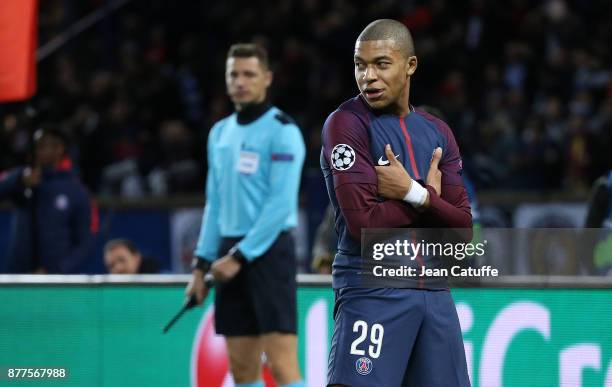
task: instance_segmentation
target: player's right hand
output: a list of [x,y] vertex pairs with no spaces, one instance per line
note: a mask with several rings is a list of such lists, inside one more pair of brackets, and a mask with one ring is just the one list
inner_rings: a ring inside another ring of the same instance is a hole
[[386,166],[376,166],[375,169],[377,174],[378,184],[378,195],[385,198],[390,199],[402,200],[410,190],[413,182],[413,180],[403,166],[402,163],[397,160],[391,147],[388,143],[385,147],[385,154],[390,164]]
[[189,298],[193,295],[197,296],[196,297],[197,303],[199,306],[205,299],[207,295],[209,290],[204,281],[204,273],[202,270],[195,268],[192,273],[192,277],[186,288],[185,293],[186,297]]

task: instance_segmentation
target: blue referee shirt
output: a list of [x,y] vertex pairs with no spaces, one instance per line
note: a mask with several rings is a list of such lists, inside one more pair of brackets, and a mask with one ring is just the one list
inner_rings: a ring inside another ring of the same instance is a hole
[[208,170],[206,186],[206,203],[199,238],[195,252],[195,256],[212,261],[227,252],[218,252],[221,237],[243,237],[237,247],[249,262],[264,254],[271,246],[281,232],[297,225],[298,217],[298,196],[301,173],[305,155],[305,146],[300,130],[288,116],[277,108],[269,105],[263,105],[262,114],[251,122],[245,123],[235,113],[216,123],[210,131],[207,148]]

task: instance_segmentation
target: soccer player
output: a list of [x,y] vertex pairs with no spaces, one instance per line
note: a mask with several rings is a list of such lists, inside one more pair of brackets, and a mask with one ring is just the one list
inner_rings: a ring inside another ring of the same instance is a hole
[[359,35],[354,50],[355,76],[360,94],[344,103],[327,118],[323,130],[323,145],[321,163],[331,202],[335,209],[337,230],[339,235],[338,251],[333,262],[333,285],[336,297],[334,314],[335,324],[329,361],[328,386],[365,386],[470,386],[460,327],[454,303],[447,286],[436,287],[424,281],[414,288],[361,288],[360,236],[363,228],[430,227],[471,228],[470,206],[461,178],[462,165],[458,147],[451,131],[444,122],[409,104],[410,81],[418,66],[411,34],[404,25],[394,20],[383,19],[372,22]]
[[186,290],[188,296],[195,294],[200,304],[208,292],[202,278],[210,269],[218,283],[215,294],[215,325],[217,333],[224,335],[227,345],[231,372],[238,387],[263,387],[261,376],[261,359],[264,352],[274,378],[280,386],[303,387],[297,360],[296,319],[296,268],[294,242],[289,230],[297,225],[299,184],[305,155],[305,147],[300,130],[289,116],[270,104],[267,98],[267,90],[273,80],[264,48],[251,44],[236,44],[230,48],[226,63],[226,87],[236,112],[216,123],[209,134],[207,150],[208,172],[206,187],[206,203],[200,235],[196,249],[192,279]]

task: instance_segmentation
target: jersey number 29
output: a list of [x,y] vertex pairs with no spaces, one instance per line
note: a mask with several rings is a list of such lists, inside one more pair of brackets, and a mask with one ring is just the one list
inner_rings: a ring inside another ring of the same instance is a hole
[[[370,333],[370,340],[371,344],[368,348],[369,356],[375,359],[379,357],[381,352],[382,344],[384,333],[384,327],[380,324],[373,324]],[[357,348],[365,340],[368,335],[368,324],[362,320],[356,320],[353,326],[353,332],[360,332],[358,337],[352,342],[350,354],[362,356],[365,355],[365,350]]]

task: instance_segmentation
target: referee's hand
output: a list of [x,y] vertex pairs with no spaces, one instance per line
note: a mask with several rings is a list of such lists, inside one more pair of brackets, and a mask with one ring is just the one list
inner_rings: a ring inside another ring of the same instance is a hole
[[240,270],[242,265],[238,259],[231,255],[227,255],[219,259],[214,262],[211,267],[211,271],[216,281],[224,282],[228,281],[237,275]]
[[189,298],[195,294],[198,305],[202,304],[207,295],[209,290],[204,281],[204,273],[202,270],[195,268],[192,273],[192,277],[186,288],[185,293],[187,298]]

